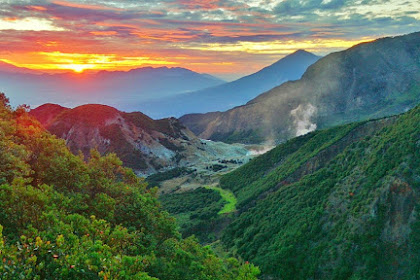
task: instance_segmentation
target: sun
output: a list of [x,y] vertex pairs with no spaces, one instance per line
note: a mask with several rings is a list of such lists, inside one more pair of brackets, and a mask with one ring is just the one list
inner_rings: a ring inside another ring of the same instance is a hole
[[82,73],[84,70],[89,68],[89,66],[82,64],[69,64],[68,66],[67,64],[65,68],[72,70],[77,73]]

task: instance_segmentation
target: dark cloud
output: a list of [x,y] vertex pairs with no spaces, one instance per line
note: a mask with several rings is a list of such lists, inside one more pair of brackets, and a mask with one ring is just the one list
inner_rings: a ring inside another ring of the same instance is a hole
[[338,10],[350,6],[355,5],[356,0],[333,0],[329,1],[319,0],[306,0],[300,1],[290,0],[286,0],[281,2],[275,7],[274,12],[281,15],[285,15],[289,16],[294,15],[300,15],[314,12],[319,10],[324,11]]

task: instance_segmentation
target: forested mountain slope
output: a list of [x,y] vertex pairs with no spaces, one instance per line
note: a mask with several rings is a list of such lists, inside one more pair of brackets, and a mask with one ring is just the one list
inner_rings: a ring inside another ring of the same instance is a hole
[[357,45],[347,50],[327,55],[309,67],[300,80],[285,83],[265,93],[250,101],[246,105],[237,107],[227,111],[183,116],[180,120],[196,134],[202,138],[232,142],[261,142],[269,140],[279,143],[317,128],[324,128],[346,123],[401,113],[413,107],[420,102],[420,32],[401,36],[384,38],[368,43]]
[[243,258],[260,266],[266,279],[416,279],[420,277],[420,221],[419,217],[420,165],[420,105],[408,112],[398,116],[358,123],[354,123],[325,130],[321,130],[290,140],[221,178],[220,187],[231,190],[237,195],[239,212],[233,222],[225,229],[222,240],[226,247]]
[[249,264],[240,265],[236,259],[220,259],[207,247],[201,247],[193,238],[182,239],[176,228],[174,219],[161,209],[156,197],[156,190],[148,188],[132,171],[121,166],[121,162],[113,153],[103,158],[94,150],[88,162],[84,162],[83,157],[74,155],[67,149],[64,140],[58,139],[44,130],[38,122],[28,115],[23,107],[12,110],[3,94],[0,95],[0,280],[30,279],[131,279],[143,280],[168,279],[189,280],[204,279],[256,279],[257,269]]

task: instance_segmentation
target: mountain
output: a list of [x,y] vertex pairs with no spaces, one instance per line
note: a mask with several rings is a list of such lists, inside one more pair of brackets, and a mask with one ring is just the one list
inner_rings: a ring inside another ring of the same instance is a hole
[[12,110],[4,95],[0,94],[0,167],[0,279],[5,280],[28,279],[73,279],[84,280],[117,279],[155,280],[159,279],[190,280],[200,279],[204,280],[217,279],[236,280],[240,279],[257,280],[258,268],[233,258],[219,258],[210,247],[203,247],[193,238],[181,239],[175,219],[160,207],[155,188],[150,188],[129,169],[122,166],[120,160],[114,155],[100,156],[96,151],[88,161],[70,152],[63,141],[50,134],[22,108]]
[[42,74],[42,72],[35,70],[30,69],[22,67],[18,67],[8,63],[4,62],[0,60],[0,72],[11,73],[16,73],[35,74]]
[[328,55],[309,67],[300,80],[287,82],[261,95],[242,106],[236,107],[225,112],[216,112],[204,114],[195,114],[183,116],[180,120],[195,133],[202,138],[232,142],[253,142],[272,141],[278,143],[313,130],[317,128],[323,128],[354,121],[401,113],[418,104],[420,100],[420,32],[403,36],[386,38],[367,43],[357,45],[347,50]]
[[71,151],[77,154],[79,150],[88,158],[91,149],[96,148],[103,155],[113,152],[123,161],[124,165],[132,168],[140,173],[151,173],[157,170],[190,165],[194,166],[196,162],[207,161],[220,157],[222,153],[227,152],[238,157],[246,155],[248,151],[243,148],[224,144],[208,143],[199,139],[176,119],[172,118],[154,120],[140,112],[126,113],[109,106],[93,104],[84,105],[71,109],[54,104],[45,104],[35,109],[31,110],[30,114],[40,121],[43,126],[53,134],[66,140],[67,145]]
[[159,98],[165,98],[171,95],[197,90],[225,83],[221,80],[206,74],[201,74],[179,67],[172,68],[164,67],[155,68],[145,67],[124,72],[120,71],[102,71],[95,73],[75,73],[45,74],[39,75],[24,73],[16,73],[4,72],[0,73],[0,90],[8,94],[13,105],[28,103],[34,107],[46,103],[56,103],[64,106],[71,107],[89,103],[100,103],[131,111],[136,110],[135,104]]
[[205,112],[226,110],[238,105],[242,105],[264,92],[286,81],[299,79],[308,67],[319,59],[320,57],[303,50],[298,50],[267,67],[253,74],[225,84],[175,96],[144,103],[140,103],[136,106],[144,112],[154,118],[158,118],[170,116],[181,116],[188,113],[205,113]]
[[324,130],[320,130],[292,139],[221,178],[220,187],[233,192],[237,199],[237,213],[224,231],[221,239],[225,247],[242,258],[260,266],[264,279],[418,279],[420,264],[419,254],[420,242],[419,194],[420,188],[420,105],[408,112],[398,116],[344,125]]

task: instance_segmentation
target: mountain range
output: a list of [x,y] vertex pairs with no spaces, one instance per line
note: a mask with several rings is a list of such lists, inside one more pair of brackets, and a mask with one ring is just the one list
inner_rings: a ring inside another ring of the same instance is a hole
[[227,110],[236,106],[242,105],[264,92],[287,81],[295,80],[299,79],[308,67],[319,59],[320,57],[303,50],[299,50],[290,54],[257,72],[234,81],[216,86],[196,91],[173,96],[148,102],[136,104],[136,108],[154,118],[158,118],[170,116],[174,116],[178,117],[190,113],[201,113]]
[[14,66],[14,65],[4,62],[0,60],[0,72],[5,73],[15,73],[34,74],[42,74],[42,72],[41,72],[27,68]]
[[420,100],[420,32],[402,36],[385,38],[370,42],[357,45],[347,50],[330,54],[322,58],[308,68],[300,80],[287,82],[259,96],[245,104],[223,112],[215,112],[203,114],[192,114],[183,116],[179,119],[201,138],[231,142],[261,142],[268,141],[279,143],[312,130],[355,121],[401,113],[415,106]]
[[46,103],[56,103],[64,106],[71,107],[89,103],[100,103],[132,111],[137,110],[131,105],[155,99],[165,98],[171,95],[202,89],[224,83],[224,81],[210,75],[197,73],[187,69],[176,67],[172,68],[164,67],[155,68],[149,67],[138,68],[126,72],[122,71],[102,71],[95,73],[69,73],[51,74],[27,72],[24,68],[17,68],[12,65],[0,66],[0,91],[7,93],[13,105],[25,104],[36,106]]

